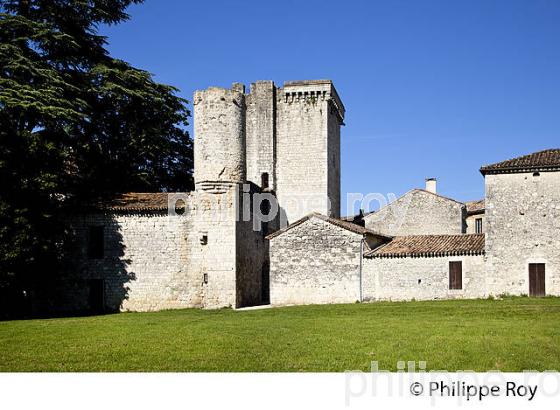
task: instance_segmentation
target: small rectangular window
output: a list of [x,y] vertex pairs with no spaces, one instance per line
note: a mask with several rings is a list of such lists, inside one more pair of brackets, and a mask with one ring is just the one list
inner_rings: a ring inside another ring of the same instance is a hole
[[269,174],[267,173],[262,173],[261,176],[261,187],[262,189],[266,189],[269,188]]
[[482,230],[483,226],[482,228],[483,221],[482,218],[477,218],[475,221],[475,233],[479,234],[483,233]]
[[91,259],[100,259],[104,257],[104,226],[90,226],[88,234],[88,257]]
[[449,263],[449,289],[454,290],[462,290],[462,261],[453,261]]

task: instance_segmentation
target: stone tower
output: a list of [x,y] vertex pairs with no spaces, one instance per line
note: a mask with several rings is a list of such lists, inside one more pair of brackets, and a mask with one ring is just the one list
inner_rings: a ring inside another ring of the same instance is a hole
[[281,210],[281,218],[283,223],[291,223],[312,212],[319,212],[326,215],[338,217],[340,208],[340,127],[343,123],[344,115],[344,107],[331,81],[327,80],[287,81],[282,88],[277,88],[272,81],[259,81],[252,84],[250,92],[246,97],[247,106],[246,115],[246,159],[247,179],[264,189],[269,188],[276,193]]
[[197,190],[209,190],[222,184],[243,183],[246,179],[245,132],[245,115],[246,111],[244,89],[242,85],[234,84],[231,90],[213,87],[203,91],[196,91],[194,97],[194,131],[195,135],[194,148],[194,159],[195,163],[194,176]]
[[264,233],[252,229],[251,221],[242,220],[240,211],[243,207],[243,185],[246,181],[246,108],[244,86],[235,83],[231,89],[212,87],[206,90],[194,92],[194,131],[195,191],[193,195],[190,223],[187,229],[189,271],[200,279],[200,305],[207,307],[238,307],[262,303],[262,290],[261,277],[266,256]]
[[319,212],[328,216],[340,217],[340,128],[343,124],[345,109],[331,81],[327,80],[314,80],[312,81],[295,81],[285,82],[284,87],[277,90],[276,121],[276,151],[275,155],[276,191],[279,203],[285,213],[288,223],[292,223],[298,219],[312,212]]
[[[193,194],[191,223],[187,228],[189,272],[201,278],[200,305],[207,307],[233,306],[237,307],[266,303],[268,284],[268,242],[264,239],[267,234],[312,212],[338,217],[340,206],[340,127],[343,123],[344,108],[331,81],[326,80],[285,82],[283,89],[276,87],[272,81],[258,81],[252,84],[249,94],[245,94],[244,86],[236,83],[229,89],[213,87],[194,93],[194,166],[195,190]],[[264,212],[253,204],[257,203],[255,194],[272,194],[273,209],[280,209],[273,222],[255,223],[255,213]]]

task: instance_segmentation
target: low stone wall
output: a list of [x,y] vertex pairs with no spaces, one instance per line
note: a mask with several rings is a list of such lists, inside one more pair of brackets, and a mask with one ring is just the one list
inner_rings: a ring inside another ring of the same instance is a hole
[[[486,296],[486,280],[484,256],[430,257],[375,258],[364,258],[363,273],[363,288],[364,300],[424,300],[458,298],[478,298]],[[462,261],[462,290],[449,290],[449,261]]]
[[310,218],[309,220],[270,240],[270,299],[272,305],[303,304],[352,303],[360,299],[359,284],[361,235],[333,225],[317,218]]

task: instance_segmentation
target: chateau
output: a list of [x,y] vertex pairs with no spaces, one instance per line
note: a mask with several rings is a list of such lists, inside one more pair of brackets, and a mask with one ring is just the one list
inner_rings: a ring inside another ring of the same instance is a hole
[[287,82],[279,88],[271,80],[252,83],[248,94],[240,83],[228,89],[212,87],[194,94],[194,163],[195,191],[186,193],[132,193],[84,208],[69,217],[75,237],[75,269],[61,280],[62,307],[83,310],[130,310],[139,311],[192,307],[217,308],[269,304],[352,303],[358,301],[486,297],[490,295],[560,295],[560,149],[544,151],[482,167],[486,192],[484,200],[464,203],[438,195],[435,179],[427,179],[425,189],[415,189],[378,211],[340,219],[340,131],[345,117],[344,105],[330,80]]

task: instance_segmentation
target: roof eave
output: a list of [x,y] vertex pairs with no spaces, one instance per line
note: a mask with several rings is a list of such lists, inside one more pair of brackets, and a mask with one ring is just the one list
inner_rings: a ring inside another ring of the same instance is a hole
[[521,173],[540,172],[555,172],[560,171],[560,166],[542,166],[538,167],[515,167],[499,168],[493,169],[488,167],[484,167],[480,168],[479,172],[484,176],[488,175],[505,174]]
[[485,250],[469,251],[457,251],[435,252],[399,252],[385,253],[377,254],[376,252],[379,248],[364,254],[364,256],[376,259],[387,258],[410,258],[433,257],[441,257],[464,256],[480,256],[485,254]]

